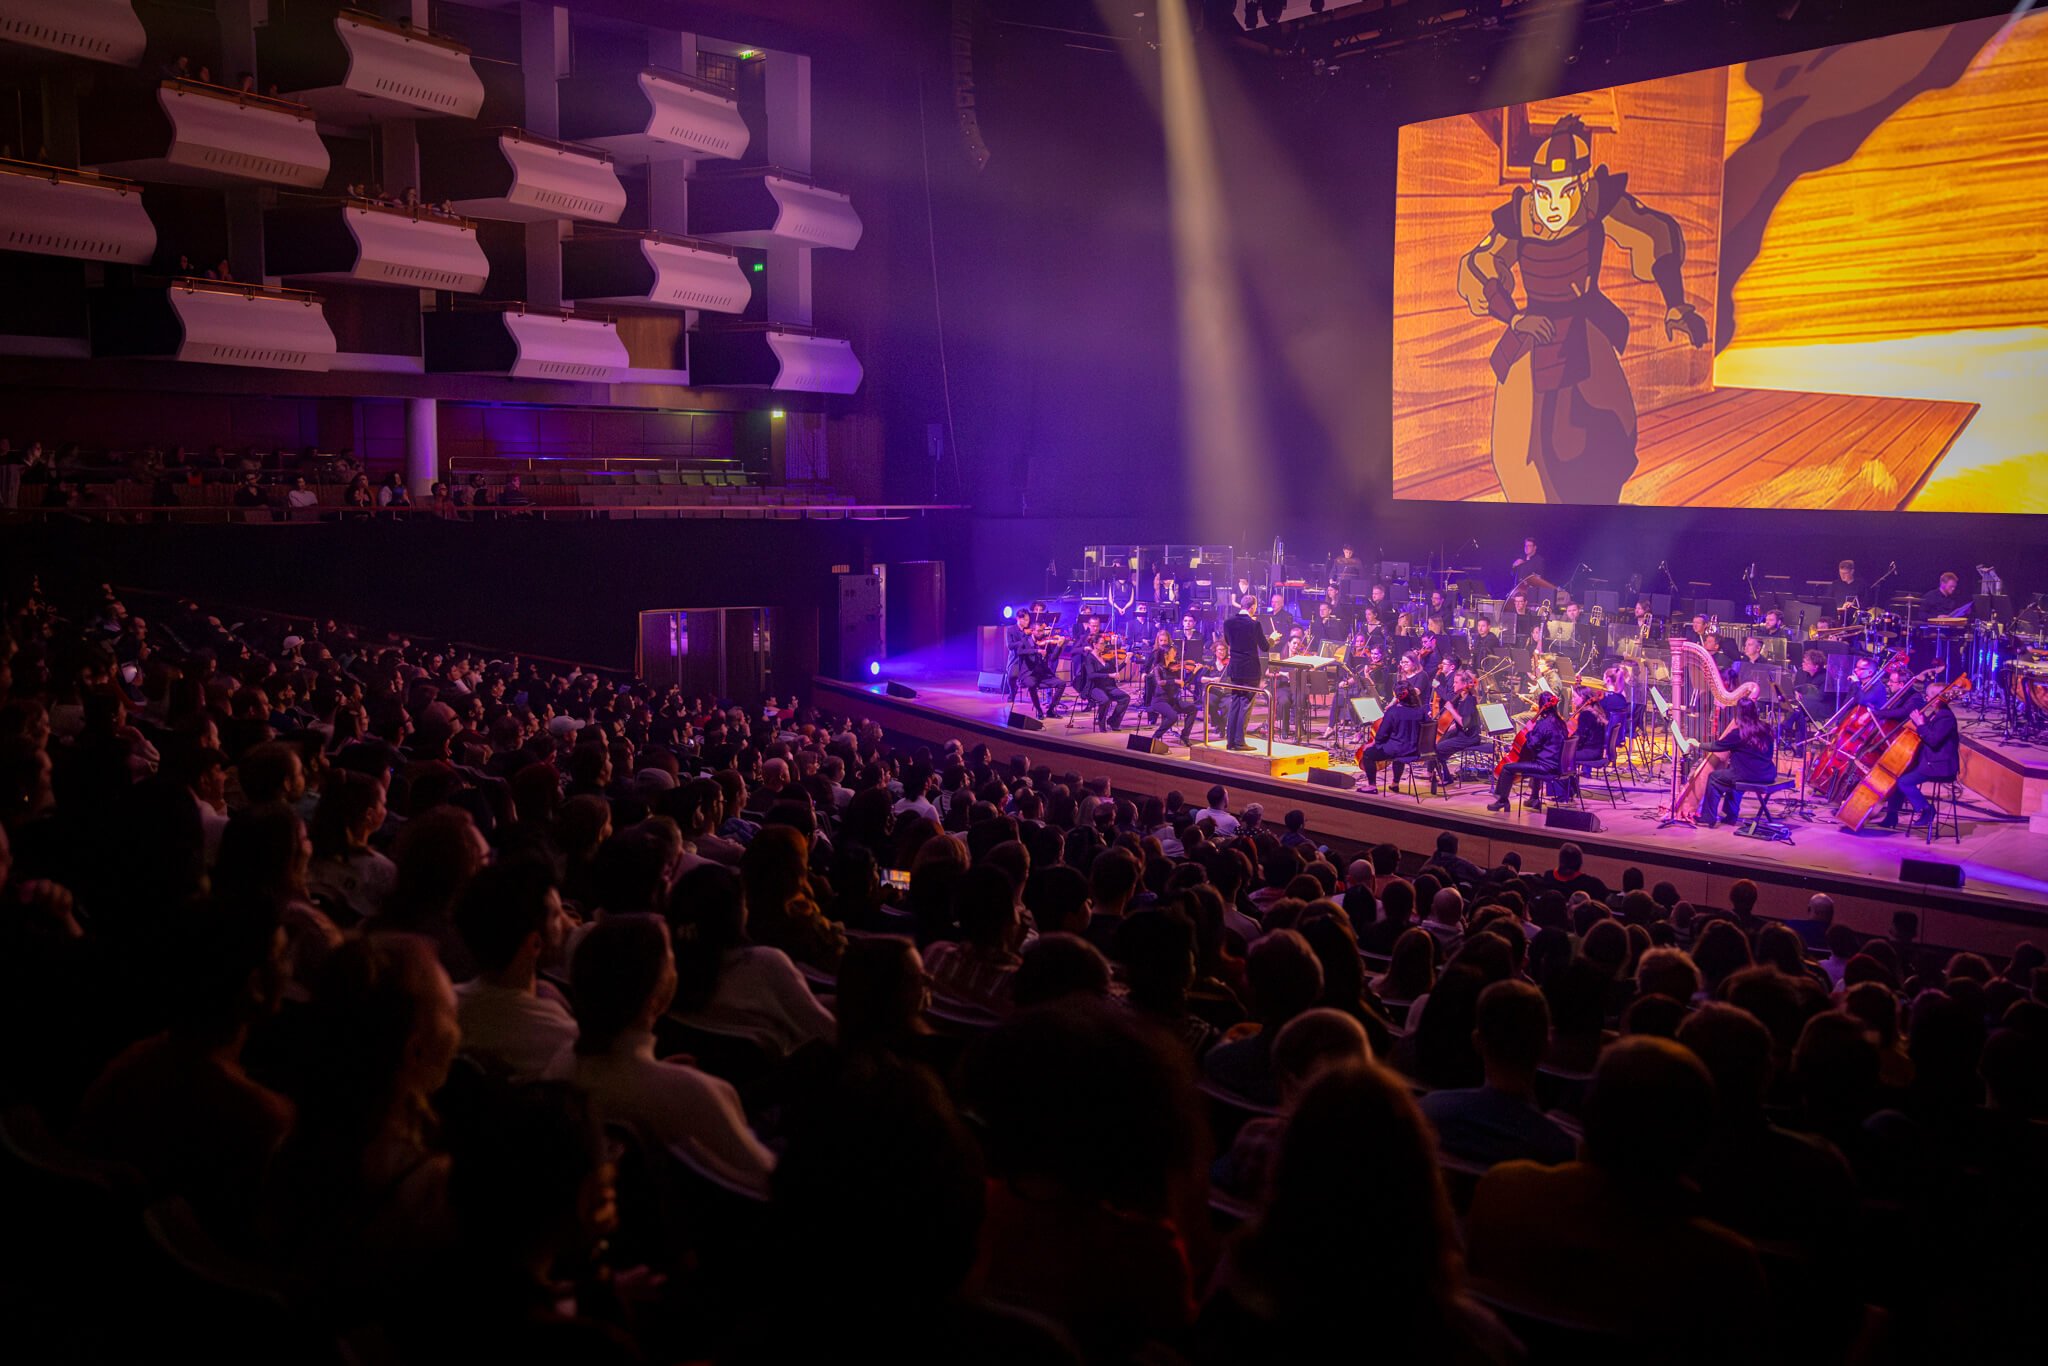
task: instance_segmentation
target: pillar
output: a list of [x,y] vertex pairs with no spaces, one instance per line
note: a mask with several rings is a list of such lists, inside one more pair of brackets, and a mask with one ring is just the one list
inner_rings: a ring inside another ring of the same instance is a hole
[[441,478],[438,453],[438,423],[437,400],[431,397],[405,399],[407,432],[405,464],[405,481],[416,499],[423,499],[430,493],[432,484]]

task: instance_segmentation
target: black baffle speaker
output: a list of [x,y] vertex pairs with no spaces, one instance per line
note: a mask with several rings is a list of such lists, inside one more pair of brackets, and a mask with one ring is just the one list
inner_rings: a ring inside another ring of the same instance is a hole
[[1333,788],[1348,789],[1354,788],[1356,779],[1352,775],[1342,771],[1326,768],[1311,768],[1307,770],[1307,779],[1311,785]]
[[1133,734],[1127,737],[1127,749],[1131,751],[1160,755],[1169,754],[1169,745],[1162,739],[1156,739],[1144,734]]
[[1955,889],[1964,886],[1963,868],[1959,865],[1940,861],[1904,857],[1901,862],[1899,877],[1902,882],[1913,883],[1936,887]]
[[916,690],[906,685],[888,680],[885,684],[885,691],[888,696],[897,698],[914,699],[919,695]]
[[1603,827],[1596,813],[1571,808],[1547,807],[1545,811],[1545,827],[1567,829],[1579,832],[1600,832]]
[[1033,716],[1012,710],[1007,715],[1006,723],[1009,728],[1030,731],[1041,731],[1045,728],[1043,722]]

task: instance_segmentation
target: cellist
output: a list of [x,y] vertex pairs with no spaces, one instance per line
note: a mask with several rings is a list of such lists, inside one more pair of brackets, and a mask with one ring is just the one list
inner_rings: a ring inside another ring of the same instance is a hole
[[1432,792],[1452,782],[1446,757],[1484,744],[1484,733],[1478,711],[1475,675],[1466,670],[1456,670],[1452,676],[1453,695],[1443,702],[1438,724],[1432,776]]
[[1402,684],[1392,705],[1386,709],[1377,726],[1372,743],[1361,748],[1357,757],[1364,773],[1355,790],[1367,794],[1377,794],[1377,767],[1380,762],[1393,761],[1398,769],[1401,764],[1415,761],[1421,748],[1423,727],[1427,724],[1427,714],[1420,703],[1420,692],[1411,684]]
[[[1497,812],[1507,810],[1515,782],[1524,774],[1530,774],[1533,783],[1559,775],[1567,732],[1565,722],[1558,717],[1559,699],[1546,689],[1537,695],[1535,717],[1517,738],[1515,758],[1499,765],[1495,783],[1495,799],[1486,810]],[[1542,809],[1539,784],[1526,807],[1532,811]]]
[[1915,814],[1913,824],[1915,828],[1933,823],[1935,813],[1919,787],[1923,781],[1953,781],[1959,774],[1958,726],[1946,696],[1947,690],[1936,680],[1925,684],[1922,706],[1912,710],[1908,718],[1919,733],[1919,747],[1910,765],[1906,768],[1887,797],[1885,814],[1876,824],[1879,829],[1897,830],[1901,804],[1911,804]]

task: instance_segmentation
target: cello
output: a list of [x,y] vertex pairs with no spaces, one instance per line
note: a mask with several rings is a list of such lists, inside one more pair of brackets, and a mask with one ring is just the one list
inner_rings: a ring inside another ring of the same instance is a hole
[[[1860,831],[1874,811],[1885,804],[1900,776],[1911,765],[1918,753],[1920,742],[1917,726],[1909,718],[1891,738],[1836,812],[1840,825],[1852,831]],[[1953,697],[1970,691],[1972,684],[1966,673],[1958,676],[1921,709],[1923,713],[1948,703]]]

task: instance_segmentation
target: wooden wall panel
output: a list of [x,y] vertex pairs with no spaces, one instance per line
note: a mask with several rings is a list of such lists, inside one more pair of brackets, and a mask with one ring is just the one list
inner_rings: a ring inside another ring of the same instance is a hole
[[[1455,289],[1456,262],[1486,233],[1491,213],[1513,187],[1502,178],[1498,118],[1461,116],[1410,126],[1401,131],[1402,188],[1397,200],[1395,257],[1393,439],[1394,489],[1398,496],[1465,498],[1499,492],[1490,472],[1488,445],[1494,382],[1487,358],[1500,326],[1490,319],[1473,317]],[[1595,134],[1595,160],[1629,176],[1630,189],[1679,221],[1687,239],[1686,292],[1712,328],[1719,256],[1721,169],[1727,73],[1720,68],[1616,89],[1619,128]],[[1664,337],[1662,302],[1654,286],[1633,280],[1623,252],[1609,251],[1602,287],[1630,318],[1633,332],[1623,361],[1640,413],[1705,393],[1712,388],[1712,352]],[[1539,127],[1555,116],[1538,104],[1529,115]]]
[[[1839,166],[1802,176],[1790,186],[1774,214],[1759,256],[1735,287],[1736,345],[1863,341],[1964,329],[2048,324],[2048,272],[2026,263],[2040,240],[2041,188],[2048,180],[2048,16],[2025,19],[1959,83],[1918,95],[1873,132],[1854,156]],[[1737,68],[1730,97],[1743,124],[1754,123],[1757,96]]]

